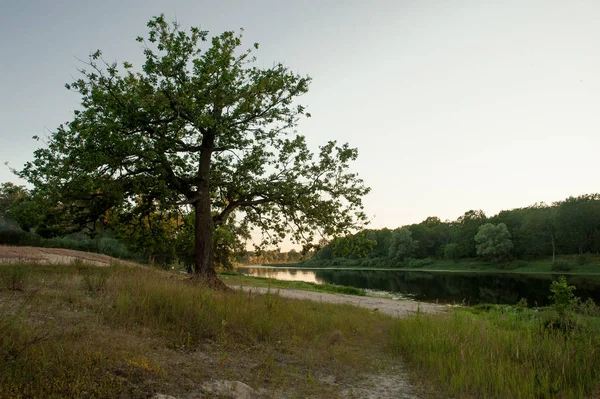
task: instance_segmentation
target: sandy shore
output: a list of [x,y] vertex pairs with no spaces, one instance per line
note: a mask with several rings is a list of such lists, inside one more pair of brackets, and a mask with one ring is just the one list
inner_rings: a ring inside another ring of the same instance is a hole
[[[273,289],[272,287],[271,292],[277,292],[284,297],[302,300],[309,300],[317,302],[322,302],[352,305],[369,309],[373,311],[378,311],[396,317],[406,317],[419,311],[425,313],[439,313],[447,311],[446,305],[442,305],[420,302],[409,300],[398,300],[382,298],[356,296],[352,295],[336,294],[290,289]],[[265,294],[269,288],[262,287],[242,287],[247,291]]]

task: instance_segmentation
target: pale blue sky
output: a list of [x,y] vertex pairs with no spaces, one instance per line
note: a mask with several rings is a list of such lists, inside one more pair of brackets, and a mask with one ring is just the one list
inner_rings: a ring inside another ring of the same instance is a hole
[[[161,12],[187,26],[199,26],[214,35],[243,26],[247,46],[259,41],[259,66],[281,61],[296,71],[314,77],[310,92],[302,99],[314,117],[302,122],[298,130],[315,146],[330,139],[348,141],[359,148],[360,158],[355,167],[373,191],[364,201],[374,227],[395,227],[420,221],[429,215],[453,220],[469,209],[482,209],[488,214],[541,201],[550,202],[574,195],[600,191],[597,178],[600,168],[596,153],[600,147],[600,1],[592,1],[476,1],[214,1],[194,0],[166,1],[52,1],[2,0],[0,4],[0,159],[19,169],[39,144],[31,139],[69,119],[80,98],[62,87],[77,75],[78,60],[100,47],[108,60],[129,61],[139,65],[141,51],[134,38],[147,32],[146,21]],[[0,181],[19,181],[1,164]]]

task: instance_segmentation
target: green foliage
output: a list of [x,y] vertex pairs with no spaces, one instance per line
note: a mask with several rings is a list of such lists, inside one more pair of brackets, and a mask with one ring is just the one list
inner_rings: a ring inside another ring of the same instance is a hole
[[413,256],[419,245],[419,243],[412,239],[412,234],[410,230],[405,228],[394,230],[390,238],[390,243],[388,253],[388,257],[391,261],[402,262]]
[[571,271],[574,267],[572,263],[567,260],[561,259],[557,260],[552,263],[552,271],[559,272],[564,272]]
[[339,258],[358,259],[367,257],[370,252],[371,252],[377,243],[373,240],[368,239],[365,232],[361,232],[356,234],[343,237],[337,237],[330,243],[331,249],[331,256],[334,258]]
[[577,287],[568,284],[566,279],[564,276],[560,276],[558,280],[553,281],[550,287],[552,294],[549,298],[551,301],[554,308],[561,317],[568,315],[572,311],[573,307],[578,301],[573,292]]
[[461,250],[461,257],[475,257],[477,253],[474,238],[480,226],[484,224],[487,220],[487,218],[484,212],[480,210],[471,210],[466,212],[463,216],[459,217],[453,227],[452,238],[453,242],[457,243]]
[[600,194],[591,194],[577,197],[570,197],[563,201],[553,204],[556,208],[555,222],[557,231],[557,239],[564,253],[572,253],[583,254],[587,252],[595,253],[600,250]]
[[445,259],[451,260],[455,262],[459,260],[461,255],[461,251],[459,245],[454,243],[453,243],[445,245],[444,248],[444,255]]
[[478,231],[474,238],[477,245],[477,255],[487,259],[497,261],[508,258],[513,247],[510,234],[505,224],[501,223],[497,225],[488,223],[479,227]]
[[575,256],[575,263],[580,266],[582,266],[589,262],[589,258],[587,254],[579,254]]
[[196,212],[196,246],[201,249],[196,255],[196,264],[212,271],[213,229],[222,226],[230,218],[263,231],[265,244],[276,244],[288,235],[298,242],[311,242],[317,229],[328,235],[338,235],[366,221],[361,198],[370,191],[357,175],[347,171],[359,152],[348,145],[329,141],[312,154],[304,137],[296,132],[298,120],[311,115],[296,100],[308,91],[310,77],[298,75],[278,62],[268,69],[257,66],[251,49],[242,49],[242,35],[229,30],[209,40],[208,32],[195,28],[183,31],[178,24],[169,24],[162,15],[149,20],[147,38],[139,38],[146,61],[140,66],[105,62],[100,50],[91,54],[81,77],[66,87],[80,94],[82,107],[74,112],[74,118],[49,136],[47,147],[35,151],[34,159],[18,174],[35,186],[33,196],[46,204],[43,223],[52,234],[90,229],[114,215],[131,223],[136,220],[150,220],[144,228],[150,231],[150,243],[162,244],[161,228],[152,229],[152,218],[173,218],[175,214]]
[[39,225],[41,208],[40,210],[40,204],[34,201],[29,191],[23,186],[18,186],[8,182],[0,184],[0,230],[2,230],[2,220],[5,224],[9,221],[16,223],[22,230],[28,231],[33,227]]

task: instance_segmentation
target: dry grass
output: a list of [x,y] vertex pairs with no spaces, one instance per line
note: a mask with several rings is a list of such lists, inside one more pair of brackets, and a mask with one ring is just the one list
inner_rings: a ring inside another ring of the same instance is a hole
[[288,397],[342,397],[344,390],[367,374],[380,372],[393,362],[387,351],[388,334],[393,323],[391,318],[353,307],[288,300],[274,293],[259,295],[241,292],[217,293],[192,284],[178,276],[154,269],[115,266],[99,268],[79,263],[66,265],[22,264],[0,265],[1,272],[18,269],[25,279],[21,290],[11,290],[2,284],[0,289],[0,397],[148,397],[157,392],[180,396],[200,394],[202,383],[213,379],[240,380],[257,389],[262,388],[265,397],[279,397],[284,391]]

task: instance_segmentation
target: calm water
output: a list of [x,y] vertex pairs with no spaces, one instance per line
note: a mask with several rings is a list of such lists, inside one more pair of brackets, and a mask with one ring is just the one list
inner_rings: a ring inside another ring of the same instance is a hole
[[[438,301],[444,303],[457,303],[474,304],[481,303],[514,304],[521,298],[527,298],[529,305],[548,305],[549,287],[555,275],[532,275],[473,273],[428,272],[424,271],[414,272],[401,271],[343,270],[327,269],[329,270],[262,267],[243,267],[236,269],[240,273],[252,276],[267,277],[284,280],[313,282],[318,284],[327,283],[391,292],[414,296],[417,300],[430,301]],[[596,303],[600,303],[600,276],[570,276],[569,283],[577,287],[575,294],[584,300],[591,296]]]

